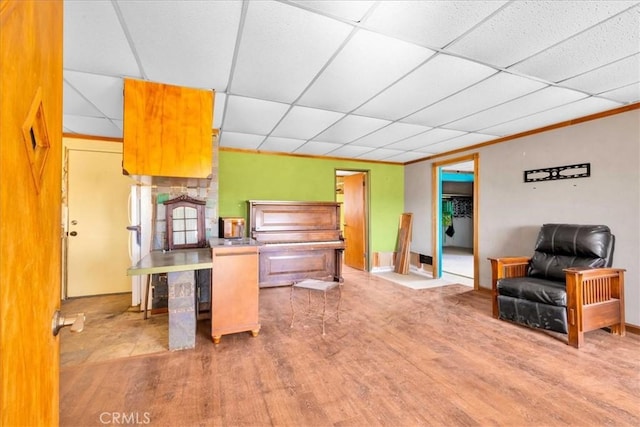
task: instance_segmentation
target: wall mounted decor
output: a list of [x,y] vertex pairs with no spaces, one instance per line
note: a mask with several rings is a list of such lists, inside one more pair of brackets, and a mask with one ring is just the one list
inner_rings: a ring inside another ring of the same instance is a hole
[[563,179],[582,178],[590,176],[590,163],[583,163],[579,164],[560,166],[537,169],[529,170],[524,171],[524,182],[534,182],[556,180]]

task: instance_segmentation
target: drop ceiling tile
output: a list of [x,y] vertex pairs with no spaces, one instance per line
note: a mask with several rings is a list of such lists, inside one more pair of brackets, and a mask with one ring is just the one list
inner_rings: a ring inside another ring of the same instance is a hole
[[621,106],[618,103],[595,97],[591,97],[586,99],[581,100],[539,113],[485,129],[483,129],[483,133],[505,136],[519,133],[577,118],[596,113],[612,109]]
[[463,34],[500,8],[506,1],[386,1],[380,3],[365,23],[366,26],[399,38],[417,43],[427,47],[442,48]]
[[631,103],[640,101],[640,82],[638,82],[633,84],[625,86],[621,88],[607,92],[601,94],[601,96],[617,101],[624,103]]
[[431,153],[440,153],[472,146],[498,138],[496,136],[477,133],[469,133],[464,135],[446,140],[429,146],[423,149],[425,151]]
[[64,127],[68,129],[73,133],[96,136],[119,138],[123,137],[122,130],[108,119],[97,117],[90,117],[70,115],[63,115]]
[[398,120],[419,110],[435,102],[484,79],[497,72],[495,69],[467,60],[443,54],[438,54],[407,76],[356,110],[357,114],[367,115],[394,120]]
[[289,107],[287,104],[273,102],[244,97],[232,96],[228,96],[225,116],[222,129],[226,131],[265,135],[269,134],[274,127],[284,115]]
[[314,138],[314,140],[328,142],[347,143],[370,133],[390,123],[389,121],[361,116],[355,115],[347,115],[347,116]]
[[345,114],[331,111],[311,108],[298,106],[294,106],[286,115],[274,130],[272,134],[274,136],[294,138],[298,138],[307,140],[312,138],[345,116]]
[[115,77],[65,70],[64,77],[67,82],[78,91],[89,101],[108,117],[114,119],[123,119],[123,79],[119,77]]
[[266,136],[250,134],[233,132],[223,131],[220,136],[220,140],[219,145],[221,147],[245,149],[257,149],[264,140]]
[[488,109],[459,120],[447,124],[447,128],[472,132],[542,111],[575,101],[582,98],[586,98],[587,94],[568,89],[556,87],[548,87],[532,93],[531,93],[516,99]]
[[330,156],[350,158],[354,158],[373,150],[371,147],[358,146],[351,144],[346,144],[329,153]]
[[350,25],[283,3],[268,1],[249,2],[246,19],[231,89],[234,94],[249,96],[283,102],[291,102],[298,98],[348,36],[352,29]]
[[333,143],[327,142],[313,141],[309,141],[295,151],[296,154],[321,155],[324,155],[333,151],[339,148],[342,144]]
[[517,1],[511,3],[470,33],[453,44],[447,50],[500,67],[507,67],[556,44],[630,7],[637,2],[627,1],[611,1],[607,2],[583,1]]
[[289,153],[294,151],[303,144],[305,143],[305,140],[288,138],[275,137],[271,136],[266,138],[262,144],[258,148],[259,150],[264,151],[278,152],[285,153]]
[[372,160],[384,160],[390,157],[400,155],[404,153],[404,151],[388,149],[384,148],[379,148],[364,154],[358,157],[359,159]]
[[118,1],[123,17],[147,77],[150,80],[169,84],[226,91],[229,78],[242,6],[242,2],[226,1],[170,1],[151,0],[147,1]]
[[386,148],[405,150],[417,150],[422,149],[438,142],[459,136],[465,134],[466,132],[455,130],[437,128],[439,129],[433,129],[429,131],[386,146]]
[[385,161],[403,163],[421,159],[428,157],[428,154],[421,152],[411,151],[407,151],[409,152],[404,152],[400,154],[392,156],[386,158]]
[[542,88],[545,84],[529,79],[504,72],[501,72],[475,85],[437,103],[406,118],[401,121],[434,127],[442,125],[510,100]]
[[410,71],[433,54],[433,51],[368,31],[359,30],[349,41],[344,48],[327,67],[318,78],[302,96],[299,101],[301,105],[343,112],[350,112],[376,94],[383,88],[389,85]]
[[116,76],[123,76],[140,77],[142,76],[111,1],[64,1],[64,44],[63,48],[64,68],[74,70]]
[[363,137],[353,142],[352,144],[375,148],[385,146],[405,138],[425,132],[431,129],[431,128],[424,126],[397,122],[390,125]]
[[362,0],[358,1],[336,1],[301,0],[291,1],[306,8],[319,11],[321,13],[348,20],[356,23],[360,21],[375,2]]
[[640,43],[640,5],[555,46],[512,67],[513,69],[531,76],[535,76],[549,81],[558,82],[597,68],[638,52],[638,47]]
[[213,129],[219,129],[222,123],[223,123],[225,107],[227,96],[225,93],[216,91],[214,101],[213,124]]
[[562,85],[568,87],[574,88],[596,94],[608,91],[640,81],[640,54],[636,54],[573,78],[563,81]]
[[63,88],[63,111],[65,115],[82,116],[99,117],[103,114],[74,88],[68,84],[68,82],[64,81]]

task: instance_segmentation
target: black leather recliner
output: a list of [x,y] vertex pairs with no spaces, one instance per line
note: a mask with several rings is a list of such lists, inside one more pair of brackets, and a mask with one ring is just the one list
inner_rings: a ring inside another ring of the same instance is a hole
[[532,257],[491,258],[492,272],[493,313],[494,317],[519,323],[535,328],[540,328],[567,334],[569,344],[579,348],[582,344],[584,332],[609,326],[614,334],[624,335],[624,270],[611,268],[615,238],[608,227],[604,225],[544,224],[540,230]]

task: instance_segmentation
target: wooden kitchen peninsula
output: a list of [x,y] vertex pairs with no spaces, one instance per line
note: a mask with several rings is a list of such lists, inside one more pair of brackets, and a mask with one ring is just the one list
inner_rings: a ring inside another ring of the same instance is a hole
[[127,270],[127,275],[138,275],[168,273],[169,350],[177,350],[195,347],[195,338],[197,317],[196,312],[196,287],[195,270],[212,269],[211,298],[211,335],[214,343],[219,343],[222,335],[240,332],[250,332],[254,337],[258,335],[260,329],[258,305],[259,297],[258,274],[258,255],[259,243],[252,239],[221,239],[213,238],[209,240],[210,248],[186,249],[167,251],[153,251],[138,263]]
[[195,270],[212,268],[212,252],[210,248],[199,248],[197,249],[184,249],[169,251],[152,251],[135,265],[126,270],[128,276],[150,274],[167,273],[168,283],[169,342],[169,350],[177,350],[195,347],[196,321],[195,298],[196,293]]

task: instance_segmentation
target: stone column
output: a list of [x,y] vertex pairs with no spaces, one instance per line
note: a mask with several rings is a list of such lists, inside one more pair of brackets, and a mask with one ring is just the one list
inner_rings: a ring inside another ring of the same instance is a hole
[[195,303],[195,276],[194,271],[168,272],[168,303],[169,325],[169,350],[175,350],[186,349],[195,347],[196,322]]

